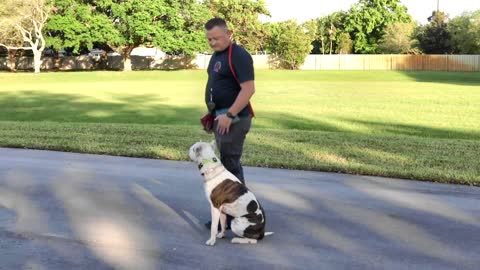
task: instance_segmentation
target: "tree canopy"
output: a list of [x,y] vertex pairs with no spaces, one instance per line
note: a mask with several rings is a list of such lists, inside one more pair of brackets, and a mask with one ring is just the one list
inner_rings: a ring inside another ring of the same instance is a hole
[[354,53],[379,53],[380,51],[379,46],[380,40],[383,36],[385,30],[388,25],[398,22],[402,22],[407,23],[412,21],[412,19],[408,12],[407,8],[402,4],[400,0],[360,0],[349,9],[345,24],[345,30],[350,33],[353,38]]
[[126,62],[125,69],[129,69],[130,54],[134,48],[141,45],[158,47],[167,53],[192,55],[207,48],[204,39],[202,28],[203,24],[211,15],[204,5],[195,0],[185,0],[179,1],[169,0],[54,0],[56,8],[47,28],[50,35],[49,42],[54,48],[71,47],[75,53],[83,47],[92,48],[95,43],[103,43],[123,55]]
[[205,3],[209,10],[211,10],[214,16],[224,18],[228,23],[229,27],[234,33],[233,37],[234,41],[246,48],[250,52],[254,53],[263,49],[266,34],[264,25],[260,21],[259,16],[264,15],[269,16],[270,14],[263,0],[206,0]]

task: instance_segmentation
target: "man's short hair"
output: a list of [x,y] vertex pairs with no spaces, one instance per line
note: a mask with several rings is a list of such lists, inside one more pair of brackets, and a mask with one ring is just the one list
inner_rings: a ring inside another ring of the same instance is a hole
[[220,27],[227,29],[227,24],[225,20],[221,18],[211,18],[205,25],[205,29],[208,31],[212,29],[217,26]]

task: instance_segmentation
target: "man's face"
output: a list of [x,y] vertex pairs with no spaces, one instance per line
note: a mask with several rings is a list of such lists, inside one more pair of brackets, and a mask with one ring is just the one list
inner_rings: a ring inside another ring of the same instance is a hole
[[212,49],[216,51],[222,51],[226,49],[229,46],[230,42],[230,31],[223,27],[215,26],[210,30],[206,30],[206,36],[209,44]]

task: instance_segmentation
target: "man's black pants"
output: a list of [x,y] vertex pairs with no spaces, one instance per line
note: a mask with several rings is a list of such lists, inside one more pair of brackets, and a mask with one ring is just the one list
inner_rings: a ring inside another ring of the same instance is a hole
[[230,126],[229,134],[220,135],[216,130],[217,126],[217,120],[214,125],[215,135],[216,144],[220,154],[221,161],[225,168],[237,177],[241,181],[245,184],[242,165],[240,160],[243,153],[243,147],[246,136],[250,129],[251,125],[251,116],[240,118],[240,121]]

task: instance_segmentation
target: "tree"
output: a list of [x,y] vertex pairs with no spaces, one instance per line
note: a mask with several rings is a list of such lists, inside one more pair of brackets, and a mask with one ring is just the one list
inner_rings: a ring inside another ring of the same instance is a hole
[[103,43],[123,56],[125,71],[131,70],[131,53],[134,48],[142,45],[159,47],[168,54],[181,54],[192,55],[198,52],[203,52],[208,48],[204,39],[203,24],[211,15],[205,6],[195,0],[184,0],[180,1],[170,0],[54,0],[58,8],[55,13],[55,17],[49,25],[49,29],[52,33],[51,45],[57,48],[62,46],[74,48],[77,52],[82,46],[91,49],[94,43]]
[[329,28],[328,31],[328,35],[330,42],[330,54],[332,54],[333,48],[333,43],[336,38],[337,30],[335,26],[331,23]]
[[387,26],[396,22],[401,22],[408,23],[412,21],[411,17],[408,13],[406,7],[402,4],[400,0],[359,0],[359,2],[353,5],[349,10],[345,25],[345,29],[353,37],[354,49],[355,53],[379,53],[379,43],[384,34],[384,31]]
[[326,21],[326,17],[321,18],[315,20],[317,25],[315,33],[315,37],[312,43],[312,53],[315,54],[325,54],[325,43],[328,39]]
[[45,40],[43,30],[45,24],[47,20],[50,8],[45,2],[45,0],[5,0],[0,7],[3,11],[0,32],[0,45],[10,50],[14,51],[19,49],[28,50],[32,50],[34,57],[34,72],[39,74],[42,61],[41,60],[42,54],[45,48]]
[[106,14],[100,12],[96,12],[96,7],[84,2],[76,0],[53,0],[55,6],[48,22],[45,28],[47,32],[47,45],[57,50],[66,49],[76,54],[85,49],[91,50],[95,44],[102,43],[109,43],[116,46],[122,43],[121,33],[115,27],[114,20]]
[[233,38],[235,42],[240,44],[250,52],[254,53],[263,49],[266,32],[265,28],[259,19],[259,15],[271,16],[263,0],[206,0],[205,3],[215,17],[220,17],[226,20],[230,28],[234,33]]
[[267,24],[270,34],[268,38],[267,47],[271,53],[279,58],[281,67],[292,69],[296,69],[304,63],[306,57],[310,52],[312,48],[311,43],[311,39],[307,29],[299,25],[293,19],[285,22]]
[[480,54],[480,10],[473,12],[467,12],[451,20],[448,24],[447,29],[451,36],[451,44],[452,44],[454,53],[463,54]]
[[343,33],[341,33],[338,38],[338,43],[336,51],[337,54],[349,54],[352,52],[353,42],[349,34],[345,32]]
[[444,12],[438,11],[434,11],[429,19],[429,24],[420,28],[416,38],[419,40],[419,45],[421,49],[424,53],[431,54],[441,54],[452,53],[453,49],[451,40],[451,36],[447,28],[448,16]]
[[304,32],[308,35],[309,39],[316,39],[318,34],[317,33],[317,24],[316,20],[312,19],[303,23],[301,26],[304,30]]
[[383,37],[380,41],[379,48],[383,53],[400,54],[405,54],[409,53],[414,45],[414,41],[413,34],[416,26],[412,23],[405,23],[397,22],[387,26]]
[[[312,44],[313,46],[312,53],[320,53],[324,54],[327,53],[331,54],[336,51],[337,51],[339,38],[344,32],[345,26],[345,20],[347,16],[346,12],[341,11],[339,12],[335,12],[327,16],[319,18],[315,21],[317,22],[316,37]],[[347,36],[343,35],[343,39]],[[325,46],[325,44],[329,44],[329,46]]]
[[13,22],[18,20],[19,14],[13,10],[12,1],[7,1],[3,2],[0,2],[0,18],[2,18],[0,21],[0,48],[6,50],[8,55],[8,60],[7,65],[10,71],[16,71],[16,67],[15,64],[16,60],[16,56],[18,48],[23,48],[24,42],[20,31],[13,27]]

